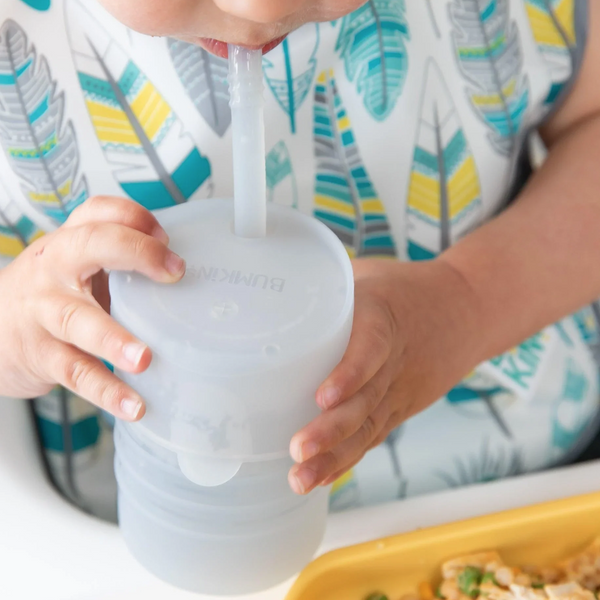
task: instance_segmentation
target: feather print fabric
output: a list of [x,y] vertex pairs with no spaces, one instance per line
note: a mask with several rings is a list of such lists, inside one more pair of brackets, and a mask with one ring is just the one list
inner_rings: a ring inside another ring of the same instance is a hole
[[31,46],[23,29],[14,21],[6,21],[0,30],[0,142],[9,160],[10,165],[20,180],[23,193],[32,205],[58,223],[64,222],[72,210],[86,199],[88,194],[86,180],[79,172],[79,150],[74,130],[71,122],[64,123],[64,96],[57,92],[46,58],[37,55],[35,48]]
[[515,24],[510,18],[508,0],[455,0],[450,7],[454,26],[454,42],[460,70],[470,84],[468,92],[473,108],[491,130],[490,141],[501,154],[510,154],[522,123],[530,99],[527,79],[522,72],[523,60],[518,32]]
[[[297,184],[289,151],[284,141],[279,141],[268,153],[266,157],[266,182],[268,198],[270,202],[277,201],[278,204],[284,204],[289,205],[294,208],[298,208],[298,197]],[[289,185],[283,185],[289,181]]]
[[574,66],[574,49],[576,45],[575,22],[575,16],[576,0],[525,0],[527,13],[534,38],[543,57],[550,70],[552,84],[545,102],[546,106],[551,106],[554,102],[570,77]]
[[405,14],[404,0],[369,0],[366,4],[343,19],[336,47],[344,60],[346,74],[349,80],[355,82],[358,94],[362,96],[365,107],[371,116],[378,121],[385,120],[394,108],[404,86],[408,68],[408,59],[405,41],[409,39],[409,32]]
[[[596,0],[363,0],[354,12],[335,21],[304,25],[263,58],[264,77],[266,176],[268,200],[315,216],[338,235],[352,257],[431,259],[503,210],[515,187],[515,167],[527,132],[558,108],[573,86],[586,46],[586,12]],[[231,123],[226,61],[183,41],[134,33],[95,0],[0,0],[0,255],[0,267],[55,224],[60,224],[79,201],[90,195],[129,196],[151,210],[209,196],[224,198],[232,196]],[[573,458],[600,423],[599,365],[600,361],[599,308],[591,306],[478,367],[443,398],[405,423],[332,485],[331,504],[334,510],[395,500],[469,483],[537,469]],[[38,428],[54,480],[68,497],[94,514],[116,519],[116,487],[111,469],[109,420],[58,389],[36,403]]]
[[228,61],[212,54],[198,46],[174,39],[168,39],[169,52],[176,71],[188,95],[201,115],[214,132],[220,137],[224,135],[231,123],[231,112],[229,107],[228,70]]
[[[267,84],[278,104],[289,117],[291,134],[296,132],[296,114],[308,95],[314,80],[317,64],[315,56],[319,47],[319,25],[315,24],[302,33],[302,43],[294,43],[298,36],[293,33],[276,48],[263,58],[264,77]],[[292,43],[294,50],[293,54],[291,51]]]
[[208,159],[202,156],[170,107],[155,86],[77,0],[67,0],[67,8],[71,46],[80,84],[96,134],[108,161],[113,167],[113,174],[126,194],[151,210],[182,203],[190,198],[203,186],[207,188],[211,169]]
[[421,112],[410,178],[407,202],[407,227],[408,255],[413,260],[431,259],[446,249],[455,241],[479,224],[481,217],[481,191],[476,165],[450,95],[437,65],[432,60],[427,67],[424,90],[421,102]]
[[43,235],[44,232],[39,229],[28,217],[24,215],[20,209],[11,197],[8,191],[0,181],[0,255],[4,256],[13,257],[17,256],[21,251],[31,243]]
[[315,215],[335,232],[345,245],[351,257],[369,256],[394,257],[396,252],[385,210],[373,186],[362,161],[349,119],[336,86],[332,71],[321,73],[317,80],[314,102],[314,138],[316,163],[315,188]]

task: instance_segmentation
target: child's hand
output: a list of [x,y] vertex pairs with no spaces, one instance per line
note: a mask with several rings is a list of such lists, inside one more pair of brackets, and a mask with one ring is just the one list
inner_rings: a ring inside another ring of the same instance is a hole
[[354,263],[356,291],[355,317],[352,337],[345,358],[318,390],[316,400],[323,412],[319,417],[294,436],[290,448],[292,456],[298,463],[290,472],[290,484],[296,493],[306,493],[319,484],[331,483],[358,462],[368,450],[381,443],[392,429],[442,396],[479,362],[477,334],[478,313],[476,300],[467,284],[450,266],[440,260],[424,263],[402,263],[384,260],[359,260]]
[[141,372],[147,368],[151,359],[150,350],[114,321],[97,300],[108,299],[104,269],[137,271],[158,282],[171,283],[182,278],[185,268],[183,260],[167,249],[168,237],[151,213],[136,203],[123,199],[102,197],[89,200],[75,210],[63,226],[35,242],[0,273],[0,395],[30,398],[46,393],[58,383],[120,418],[133,421],[144,415],[143,402],[139,395],[113,375],[96,356],[127,372]]

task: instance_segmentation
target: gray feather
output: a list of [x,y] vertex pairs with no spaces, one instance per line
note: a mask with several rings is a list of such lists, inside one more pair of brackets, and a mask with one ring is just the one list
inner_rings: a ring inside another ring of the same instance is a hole
[[55,221],[62,222],[73,209],[87,197],[87,184],[84,177],[78,178],[79,162],[78,146],[72,124],[68,121],[64,126],[64,96],[56,93],[56,85],[51,76],[47,61],[44,57],[38,57],[34,48],[29,46],[26,34],[18,24],[9,20],[0,28],[0,75],[7,83],[0,87],[0,143],[7,154],[11,166],[21,181],[24,194],[36,209],[41,209]]
[[188,95],[201,115],[214,132],[220,137],[224,135],[231,123],[231,114],[229,106],[229,93],[227,77],[228,73],[228,60],[212,55],[201,47],[174,39],[168,39],[169,50],[174,67]]
[[[459,67],[465,77],[475,88],[469,92],[472,98],[478,95],[490,96],[497,94],[500,99],[500,106],[479,104],[473,99],[473,105],[487,123],[494,131],[490,137],[493,144],[502,154],[508,154],[514,146],[514,141],[518,134],[523,113],[514,107],[523,99],[527,100],[528,86],[526,77],[522,75],[522,66],[523,60],[518,32],[515,23],[510,21],[508,0],[497,0],[492,13],[483,17],[483,13],[490,7],[486,0],[456,0],[451,6],[451,14],[454,25],[454,40],[457,48],[472,50],[474,54],[465,60],[459,55]],[[499,124],[497,112],[504,112],[504,122]]]

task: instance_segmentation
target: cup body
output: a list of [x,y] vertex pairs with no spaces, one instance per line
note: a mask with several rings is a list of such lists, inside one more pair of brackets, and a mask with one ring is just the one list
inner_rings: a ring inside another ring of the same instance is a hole
[[324,533],[329,491],[321,487],[307,496],[294,495],[286,477],[293,463],[289,455],[290,437],[319,414],[314,393],[343,356],[350,337],[353,314],[353,279],[350,261],[342,244],[327,227],[291,209],[269,204],[266,238],[246,239],[233,234],[233,202],[224,200],[204,200],[175,207],[156,214],[170,238],[170,247],[187,261],[187,275],[175,285],[158,284],[133,273],[112,273],[110,279],[112,314],[116,320],[151,347],[154,359],[145,373],[115,373],[146,399],[147,411],[139,424],[117,424],[115,466],[119,490],[119,523],[128,546],[141,564],[162,579],[190,591],[217,595],[246,594],[273,586],[300,571],[316,552]]
[[120,529],[129,549],[139,563],[159,578],[177,587],[193,592],[214,595],[231,595],[246,594],[266,589],[284,581],[299,571],[311,560],[323,537],[328,510],[328,489],[322,488],[305,497],[296,496],[287,485],[287,473],[292,461],[288,459],[245,464],[235,477],[221,486],[203,487],[190,482],[180,471],[176,454],[144,438],[142,430],[134,431],[130,424],[118,423],[115,432],[116,457],[115,468],[119,488],[118,503]]

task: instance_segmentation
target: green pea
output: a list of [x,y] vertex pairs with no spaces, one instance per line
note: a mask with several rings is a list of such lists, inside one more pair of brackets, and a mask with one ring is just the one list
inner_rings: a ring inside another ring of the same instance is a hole
[[457,576],[457,582],[460,590],[465,594],[475,599],[479,594],[479,586],[482,580],[483,574],[479,568],[468,566]]
[[384,594],[380,592],[374,592],[367,596],[365,600],[389,600],[387,596]]

